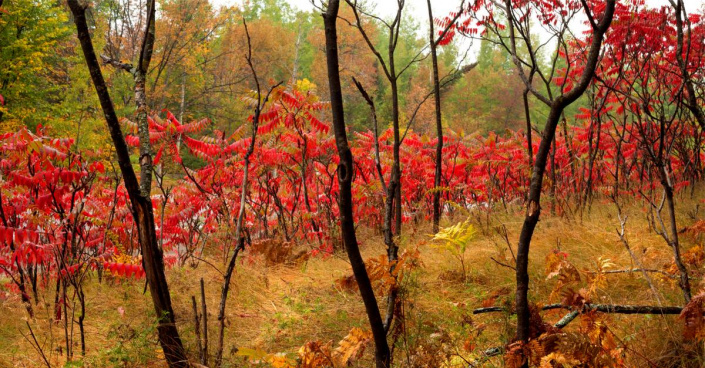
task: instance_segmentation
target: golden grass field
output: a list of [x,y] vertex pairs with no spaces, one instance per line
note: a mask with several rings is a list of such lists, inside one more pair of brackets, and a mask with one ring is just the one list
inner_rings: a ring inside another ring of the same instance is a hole
[[[405,274],[402,284],[406,328],[395,337],[394,365],[400,367],[422,366],[463,367],[486,348],[505,345],[513,334],[514,319],[505,313],[471,314],[494,293],[499,295],[493,305],[509,305],[513,299],[514,271],[490,259],[512,262],[505,242],[495,230],[500,224],[506,225],[510,242],[515,247],[522,220],[522,209],[517,207],[509,210],[498,209],[488,217],[472,215],[478,233],[465,252],[468,271],[464,281],[459,275],[460,263],[449,253],[432,245],[429,224],[405,225],[402,249],[419,249],[421,266]],[[357,292],[342,290],[336,280],[352,274],[345,254],[341,252],[327,258],[315,257],[300,265],[266,267],[257,255],[245,254],[238,263],[227,308],[226,367],[262,366],[234,353],[239,348],[248,348],[295,357],[300,347],[310,341],[333,342],[334,347],[353,327],[368,328],[363,305]],[[86,287],[88,302],[85,321],[87,330],[87,357],[81,358],[77,346],[73,363],[66,363],[61,346],[65,345],[63,324],[51,324],[53,287],[42,290],[35,320],[29,320],[16,294],[0,300],[0,367],[45,367],[38,352],[29,343],[28,322],[54,367],[165,367],[154,329],[154,315],[149,296],[143,294],[144,280],[106,278],[100,284],[92,277]],[[636,268],[617,233],[620,224],[614,204],[596,201],[590,212],[574,218],[552,215],[549,208],[544,209],[531,248],[531,300],[543,304],[560,301],[548,298],[556,280],[546,280],[545,257],[558,248],[568,254],[568,259],[585,275],[603,265],[612,271]],[[677,316],[639,315],[609,315],[603,321],[625,347],[626,362],[633,367],[657,367],[700,366],[704,363],[694,354],[702,347],[682,341],[682,325]],[[217,332],[216,310],[220,295],[221,274],[203,262],[199,266],[167,270],[179,330],[192,357],[197,358],[191,297],[199,294],[199,278],[205,279],[212,352]],[[662,238],[650,230],[641,202],[624,208],[629,218],[625,229],[629,243],[646,268],[666,270],[672,265],[672,253]],[[656,300],[640,273],[605,274],[592,302],[637,305],[656,305]],[[689,226],[705,213],[695,209],[703,206],[696,190],[694,198],[684,195],[677,201],[679,229]],[[675,280],[654,274],[653,279],[665,305],[682,306],[683,300]],[[368,229],[360,229],[358,235],[365,258],[377,257],[385,252],[381,236]],[[702,280],[697,275],[702,265],[691,265],[694,295],[702,289]],[[366,368],[372,365],[372,345],[353,365]],[[681,236],[684,252],[702,243],[702,238]],[[554,323],[566,313],[560,310],[541,313],[547,322]],[[502,357],[483,362],[485,367],[503,367]],[[459,215],[454,220],[444,219],[445,226],[465,219]],[[576,329],[577,320],[565,330]],[[222,259],[210,259],[221,267]]]

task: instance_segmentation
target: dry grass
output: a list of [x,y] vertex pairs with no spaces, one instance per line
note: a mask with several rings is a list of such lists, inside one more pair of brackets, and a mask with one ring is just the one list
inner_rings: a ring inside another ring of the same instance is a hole
[[[516,208],[492,214],[490,226],[483,217],[482,230],[466,251],[469,268],[467,281],[454,277],[460,265],[451,255],[429,246],[429,224],[407,225],[403,248],[419,247],[423,267],[410,273],[404,283],[406,332],[397,336],[395,354],[397,366],[407,366],[418,360],[422,349],[451,350],[468,359],[473,355],[462,347],[468,336],[479,330],[483,331],[474,342],[477,351],[506,343],[512,334],[513,317],[500,313],[473,316],[471,312],[494,292],[504,288],[511,291],[514,285],[514,271],[493,262],[489,257],[511,256],[504,241],[494,229],[502,223],[507,227],[510,243],[515,245],[521,225],[521,209]],[[265,267],[256,256],[245,255],[238,265],[227,309],[226,354],[228,366],[244,366],[243,358],[230,354],[236,346],[273,352],[283,352],[293,356],[306,341],[339,341],[353,327],[367,327],[360,295],[339,290],[334,281],[351,273],[344,253],[327,258],[312,258],[305,265]],[[153,328],[153,313],[148,295],[142,295],[143,281],[125,280],[105,280],[101,285],[94,278],[87,283],[88,309],[86,319],[88,355],[81,361],[76,344],[76,358],[88,367],[164,367]],[[532,241],[531,259],[532,301],[539,303],[557,302],[549,299],[554,280],[545,281],[544,262],[546,255],[559,247],[580,270],[595,270],[599,261],[610,260],[613,269],[627,269],[635,267],[616,233],[619,224],[614,205],[596,204],[581,220],[552,217],[546,209]],[[608,316],[608,326],[626,344],[629,362],[635,366],[683,366],[688,358],[681,342],[681,328],[676,316],[637,316]],[[209,266],[202,264],[196,268],[171,269],[168,274],[178,326],[191,356],[196,356],[191,295],[198,295],[199,278],[205,279],[212,341],[216,335],[216,309],[219,302],[221,275]],[[43,365],[39,355],[22,335],[27,335],[26,313],[17,296],[11,295],[0,301],[0,367],[38,367]],[[640,207],[628,207],[627,235],[632,248],[648,268],[663,269],[672,263],[671,251],[660,237],[651,231]],[[656,300],[639,273],[606,275],[607,281],[599,290],[595,302],[621,304],[655,304]],[[43,290],[34,320],[29,321],[45,352],[51,356],[52,366],[63,366],[65,359],[56,348],[64,344],[63,327],[49,323],[53,303],[52,290]],[[676,284],[668,278],[653,277],[666,305],[682,305],[682,298]],[[359,233],[366,259],[384,253],[381,237],[368,229]],[[689,225],[694,221],[687,216],[697,202],[684,198],[680,203],[679,226]],[[543,313],[546,320],[554,323],[562,316],[561,312]],[[370,366],[371,356],[369,348],[357,365]],[[510,294],[498,297],[494,304],[511,303]],[[701,280],[694,280],[693,291],[701,290]],[[486,366],[501,366],[501,360],[491,360]],[[684,238],[683,247],[687,249],[695,243]]]

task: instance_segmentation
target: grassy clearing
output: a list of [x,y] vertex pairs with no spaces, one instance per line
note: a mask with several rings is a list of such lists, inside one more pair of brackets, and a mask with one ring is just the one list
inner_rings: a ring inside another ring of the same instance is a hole
[[[451,255],[432,246],[429,224],[408,224],[402,248],[419,248],[422,266],[407,274],[403,283],[405,331],[394,333],[396,366],[462,366],[463,359],[472,359],[475,352],[507,343],[512,335],[513,318],[503,313],[472,315],[472,310],[486,304],[489,297],[496,295],[493,305],[510,305],[514,286],[514,271],[491,260],[510,263],[511,255],[504,240],[495,229],[502,224],[506,225],[509,242],[514,246],[521,226],[521,208],[493,213],[488,226],[485,215],[481,224],[475,219],[478,234],[466,250],[468,270],[466,279],[459,278],[460,263]],[[308,341],[338,342],[354,327],[366,328],[367,322],[359,294],[340,289],[335,281],[352,273],[343,253],[324,258],[313,258],[303,265],[265,267],[258,256],[246,254],[238,265],[227,310],[226,355],[228,367],[250,366],[244,358],[232,354],[239,347],[285,353],[294,359],[299,348]],[[100,283],[94,277],[87,284],[87,356],[64,366],[109,367],[165,367],[154,331],[154,316],[149,296],[143,294],[144,280],[106,279]],[[585,275],[607,264],[611,270],[636,268],[616,233],[619,223],[614,205],[598,204],[580,220],[552,216],[546,209],[532,244],[531,273],[533,302],[545,304],[560,301],[549,297],[556,280],[546,280],[544,258],[557,248],[568,254],[568,259]],[[42,290],[35,320],[28,320],[18,296],[10,294],[0,301],[0,367],[38,367],[43,365],[40,355],[28,342],[28,322],[54,367],[65,365],[63,322],[52,325],[53,287]],[[627,358],[632,366],[699,366],[701,362],[688,355],[697,348],[683,343],[677,316],[612,315],[606,318],[606,324],[625,345]],[[205,279],[212,341],[216,335],[216,310],[219,299],[221,277],[218,271],[203,263],[196,268],[170,269],[168,274],[178,326],[191,356],[197,357],[190,296],[198,295],[199,279]],[[626,233],[631,247],[647,268],[666,270],[672,265],[671,250],[650,228],[644,212],[639,207],[630,207]],[[656,304],[656,300],[640,273],[606,274],[593,302],[619,304]],[[682,298],[674,279],[655,273],[653,279],[666,305],[682,305]],[[366,259],[384,254],[384,246],[379,235],[366,229],[359,233]],[[698,201],[684,198],[679,203],[679,227],[692,224]],[[354,365],[367,368],[372,363],[370,347]],[[552,324],[562,317],[565,311],[543,312],[544,319]],[[698,240],[683,237],[684,252],[697,245]],[[502,366],[501,357],[485,362],[487,367]],[[693,279],[693,292],[701,290],[701,279]],[[444,221],[448,225],[462,219]]]

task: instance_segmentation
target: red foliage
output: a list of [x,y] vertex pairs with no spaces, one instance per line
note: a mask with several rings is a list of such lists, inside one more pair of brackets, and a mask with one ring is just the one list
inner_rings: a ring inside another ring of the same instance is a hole
[[[608,51],[597,71],[603,84],[597,85],[589,108],[582,108],[577,116],[579,124],[558,134],[549,172],[555,173],[544,184],[555,199],[581,197],[588,191],[610,195],[634,195],[661,185],[646,158],[662,138],[675,149],[666,158],[674,188],[689,186],[705,160],[702,149],[692,149],[692,143],[705,140],[702,130],[677,119],[665,132],[645,113],[640,120],[627,119],[657,106],[645,107],[614,91],[625,90],[641,82],[640,89],[652,91],[655,101],[666,105],[683,96],[673,48],[660,47],[662,37],[673,42],[672,16],[668,9],[644,10],[638,2],[619,5],[614,27],[608,35]],[[126,193],[95,155],[72,151],[72,140],[51,138],[24,130],[0,136],[0,272],[9,275],[18,289],[29,268],[39,266],[52,277],[79,277],[99,266],[121,277],[143,277],[144,271],[138,266],[139,252]],[[259,134],[249,168],[252,180],[247,197],[246,234],[253,239],[280,237],[287,241],[296,239],[316,244],[316,253],[332,251],[339,243],[337,157],[334,138],[320,112],[328,107],[310,91],[277,89],[260,118]],[[154,116],[149,119],[150,141],[155,147],[155,165],[167,160],[182,163],[180,148],[184,147],[206,164],[195,171],[182,165],[185,175],[167,198],[164,219],[156,224],[168,264],[173,264],[188,254],[201,253],[206,246],[230,249],[238,242],[231,235],[239,208],[243,173],[243,158],[252,138],[241,138],[248,123],[229,136],[220,131],[205,137],[193,137],[209,126],[207,118],[182,125],[168,110],[165,119]],[[434,188],[435,137],[408,132],[401,148],[403,222],[431,217],[431,191],[440,190],[448,212],[459,208],[478,209],[523,202],[529,179],[526,133],[520,131],[482,137],[449,130],[444,139],[442,188]],[[383,176],[390,176],[392,159],[391,130],[382,131],[377,143],[372,132],[356,132],[350,145],[356,162],[353,191],[356,222],[373,227],[381,226],[385,195],[376,174],[374,147],[379,144]],[[580,73],[579,61],[587,43],[576,39],[565,57],[575,62],[556,76],[555,83],[568,89]],[[490,11],[481,18],[469,17],[456,24],[447,39],[456,33],[474,34],[493,19]],[[546,7],[561,7],[573,12],[580,2],[516,2],[518,7],[539,12]],[[703,44],[692,47],[688,65],[694,78],[701,79]],[[701,18],[692,17],[693,32],[703,32]],[[478,14],[484,1],[478,1],[467,11]],[[137,131],[134,122],[122,120],[132,134]],[[139,145],[138,136],[127,135],[128,144]],[[538,150],[538,137],[534,137],[533,153]],[[600,5],[589,2],[598,14]],[[555,22],[551,15],[541,21]]]

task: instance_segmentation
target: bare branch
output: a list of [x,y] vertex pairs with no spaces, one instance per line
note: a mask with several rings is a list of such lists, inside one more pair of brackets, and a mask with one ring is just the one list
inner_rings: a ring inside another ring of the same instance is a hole
[[105,65],[110,65],[118,69],[124,70],[133,75],[136,71],[131,63],[127,63],[116,60],[109,57],[106,55],[102,54],[100,55],[101,59]]

